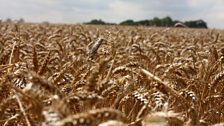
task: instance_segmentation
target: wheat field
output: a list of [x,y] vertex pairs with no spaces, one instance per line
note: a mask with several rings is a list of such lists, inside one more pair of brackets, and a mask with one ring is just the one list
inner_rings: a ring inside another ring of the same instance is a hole
[[3,126],[205,126],[209,125],[220,126],[224,126],[224,72],[223,68],[224,56],[224,31],[208,29],[166,28],[115,26],[69,25],[63,24],[52,24],[44,23],[40,24],[30,23],[10,23],[2,22],[0,25],[0,125]]

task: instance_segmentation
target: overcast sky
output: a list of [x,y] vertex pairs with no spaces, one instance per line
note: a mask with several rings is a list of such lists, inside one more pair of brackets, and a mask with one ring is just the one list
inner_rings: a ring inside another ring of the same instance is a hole
[[38,22],[47,21],[55,23],[78,23],[90,21],[92,19],[101,19],[107,22],[113,22],[118,23],[127,19],[132,19],[136,21],[144,19],[151,19],[156,16],[162,18],[166,16],[183,21],[201,19],[205,20],[210,28],[220,28],[224,29],[224,0],[0,0],[0,19],[4,20],[8,18],[14,19],[18,19],[22,18],[27,21]]

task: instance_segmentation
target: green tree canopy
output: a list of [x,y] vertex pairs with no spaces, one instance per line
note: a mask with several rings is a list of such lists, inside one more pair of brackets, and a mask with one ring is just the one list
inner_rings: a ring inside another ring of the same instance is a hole
[[107,24],[105,22],[100,19],[98,20],[99,19],[95,19],[91,20],[92,21],[85,23],[88,24],[101,24],[102,25]]
[[[163,18],[154,17],[153,19],[149,20],[149,19],[137,21],[135,21],[131,19],[126,20],[121,22],[119,25],[134,25],[151,26],[168,27],[172,27],[177,23],[182,21],[175,20],[174,21],[171,17],[167,16]],[[185,25],[192,28],[207,28],[207,23],[204,21],[200,19],[201,20],[185,21],[184,24]],[[95,19],[88,22],[84,24],[95,24],[99,25],[97,24],[104,25],[113,25],[116,23],[107,23],[103,21],[100,18],[99,20]]]
[[129,19],[127,20],[126,20],[120,23],[120,25],[135,25],[135,22],[133,20]]

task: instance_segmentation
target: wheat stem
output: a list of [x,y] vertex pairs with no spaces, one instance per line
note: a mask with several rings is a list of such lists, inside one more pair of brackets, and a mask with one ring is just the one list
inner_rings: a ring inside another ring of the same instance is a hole
[[16,95],[14,95],[19,105],[19,107],[25,118],[27,125],[27,126],[31,126],[31,124],[28,118],[24,108],[20,99],[16,92],[14,90],[15,94]]

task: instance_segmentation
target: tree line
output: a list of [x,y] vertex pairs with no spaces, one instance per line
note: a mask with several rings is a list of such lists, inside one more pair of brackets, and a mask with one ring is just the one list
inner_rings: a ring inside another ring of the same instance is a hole
[[[162,18],[154,17],[154,18],[150,20],[146,19],[146,20],[135,21],[131,19],[123,21],[117,25],[123,25],[136,26],[140,25],[141,26],[149,26],[166,27],[172,27],[177,23],[182,23],[188,27],[193,28],[208,28],[207,25],[207,23],[201,19],[198,20],[186,21],[183,22],[178,20],[174,20],[170,17],[169,16]],[[84,24],[88,24],[105,25],[116,25],[116,23],[109,23],[102,21],[104,20],[98,19],[94,19],[89,22],[84,23]]]

